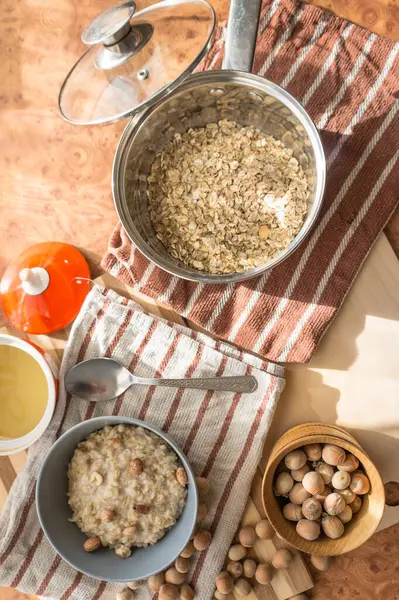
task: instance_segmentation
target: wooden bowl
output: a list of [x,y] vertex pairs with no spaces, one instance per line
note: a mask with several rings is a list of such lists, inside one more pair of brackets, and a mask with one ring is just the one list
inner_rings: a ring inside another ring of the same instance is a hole
[[[263,505],[268,518],[279,536],[289,544],[303,552],[321,556],[331,556],[343,554],[356,548],[368,540],[376,530],[382,518],[385,504],[385,491],[380,475],[368,456],[353,437],[343,429],[335,425],[310,422],[295,427],[287,431],[277,442],[273,448],[265,471],[262,486],[262,495]],[[274,495],[273,486],[276,470],[279,464],[289,452],[310,443],[334,444],[340,446],[358,458],[365,473],[370,480],[371,486],[369,494],[362,496],[363,503],[361,509],[345,527],[345,534],[340,539],[330,539],[321,533],[320,539],[313,541],[305,540],[296,533],[296,523],[289,521],[283,516],[281,501]]]

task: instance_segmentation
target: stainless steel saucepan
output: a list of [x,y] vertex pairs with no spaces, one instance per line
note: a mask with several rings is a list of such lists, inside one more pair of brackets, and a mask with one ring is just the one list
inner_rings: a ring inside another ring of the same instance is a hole
[[[111,122],[132,115],[121,137],[114,159],[112,185],[116,210],[127,234],[140,251],[156,265],[176,276],[193,281],[219,284],[242,281],[258,275],[282,262],[302,243],[314,224],[322,203],[325,181],[325,159],[320,137],[310,117],[298,101],[278,85],[251,73],[260,6],[260,0],[232,0],[230,11],[223,69],[190,74],[210,47],[215,24],[213,8],[203,0],[166,0],[135,14],[133,1],[110,9],[92,22],[82,38],[92,46],[69,73],[60,93],[60,108],[64,117],[71,122],[83,124]],[[173,258],[157,238],[150,219],[146,191],[146,182],[154,157],[177,132],[219,121],[221,119],[232,119],[246,126],[250,125],[283,141],[286,146],[292,149],[307,176],[310,189],[308,215],[299,233],[286,249],[269,262],[245,272],[217,275],[203,273]]]

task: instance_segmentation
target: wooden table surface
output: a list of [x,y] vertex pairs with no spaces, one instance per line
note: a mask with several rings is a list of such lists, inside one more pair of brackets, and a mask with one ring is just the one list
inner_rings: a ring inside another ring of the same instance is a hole
[[[94,276],[100,273],[99,263],[105,251],[109,233],[117,220],[113,206],[110,185],[111,166],[116,146],[124,124],[82,129],[63,122],[59,117],[57,103],[58,91],[66,73],[83,51],[79,36],[84,24],[112,2],[108,0],[93,0],[83,3],[78,0],[60,0],[51,4],[37,0],[27,3],[2,0],[0,11],[0,35],[2,54],[0,65],[1,88],[0,95],[0,235],[2,242],[0,261],[0,277],[7,263],[23,249],[32,244],[53,239],[72,243],[79,247],[89,260]],[[359,550],[335,561],[329,572],[316,575],[317,583],[311,595],[318,600],[379,600],[399,600],[398,564],[399,560],[399,526],[393,526],[375,536]],[[318,0],[314,3],[381,34],[399,40],[399,0]],[[391,244],[399,258],[399,210],[385,229]],[[211,0],[220,21],[227,18],[229,0]],[[13,590],[0,589],[0,600],[21,600],[28,597]],[[139,8],[152,2],[148,0],[137,1]]]

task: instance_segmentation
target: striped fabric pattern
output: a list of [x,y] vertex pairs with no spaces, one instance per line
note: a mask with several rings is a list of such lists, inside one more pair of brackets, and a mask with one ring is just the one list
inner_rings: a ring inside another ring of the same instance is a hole
[[[303,104],[320,131],[327,158],[327,186],[321,214],[310,236],[293,255],[271,271],[244,284],[216,286],[184,281],[167,274],[149,262],[131,243],[120,225],[114,230],[103,265],[108,271],[139,291],[170,305],[182,315],[222,338],[278,362],[305,362],[310,359],[320,339],[337,312],[374,242],[397,205],[399,181],[398,154],[399,124],[398,107],[399,45],[378,36],[314,7],[292,0],[264,0],[253,72],[283,86]],[[223,49],[223,31],[201,68],[221,68]]]
[[[126,415],[147,420],[170,434],[188,457],[197,475],[208,476],[211,486],[208,515],[203,525],[213,532],[213,541],[208,550],[196,556],[189,576],[201,599],[210,600],[213,596],[215,576],[220,569],[243,512],[278,398],[284,386],[283,369],[208,336],[151,316],[133,302],[96,286],[88,296],[73,326],[61,367],[60,380],[71,366],[82,360],[99,356],[114,357],[138,375],[149,377],[193,377],[252,373],[258,380],[258,390],[251,394],[244,394],[138,386],[129,390],[114,403],[87,403],[75,400],[61,388],[54,417],[45,434],[29,451],[27,464],[17,477],[0,518],[0,586],[11,586],[46,599],[69,600],[114,600],[116,591],[124,586],[97,581],[79,573],[60,558],[47,541],[39,525],[34,501],[36,477],[44,457],[56,439],[70,427],[88,418],[105,415]],[[154,597],[144,585],[134,596],[139,600],[149,600]]]

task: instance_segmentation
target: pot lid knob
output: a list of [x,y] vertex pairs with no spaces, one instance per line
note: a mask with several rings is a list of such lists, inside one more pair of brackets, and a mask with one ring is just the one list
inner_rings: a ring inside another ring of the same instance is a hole
[[130,20],[135,12],[136,4],[131,0],[120,5],[111,7],[103,12],[92,20],[82,34],[81,39],[87,45],[92,45],[102,43],[106,46],[110,46],[115,44],[125,37],[131,31]]
[[47,270],[41,267],[34,267],[32,268],[23,268],[19,273],[19,278],[22,282],[21,285],[24,292],[30,296],[36,296],[42,294],[47,288],[50,282],[50,278]]

